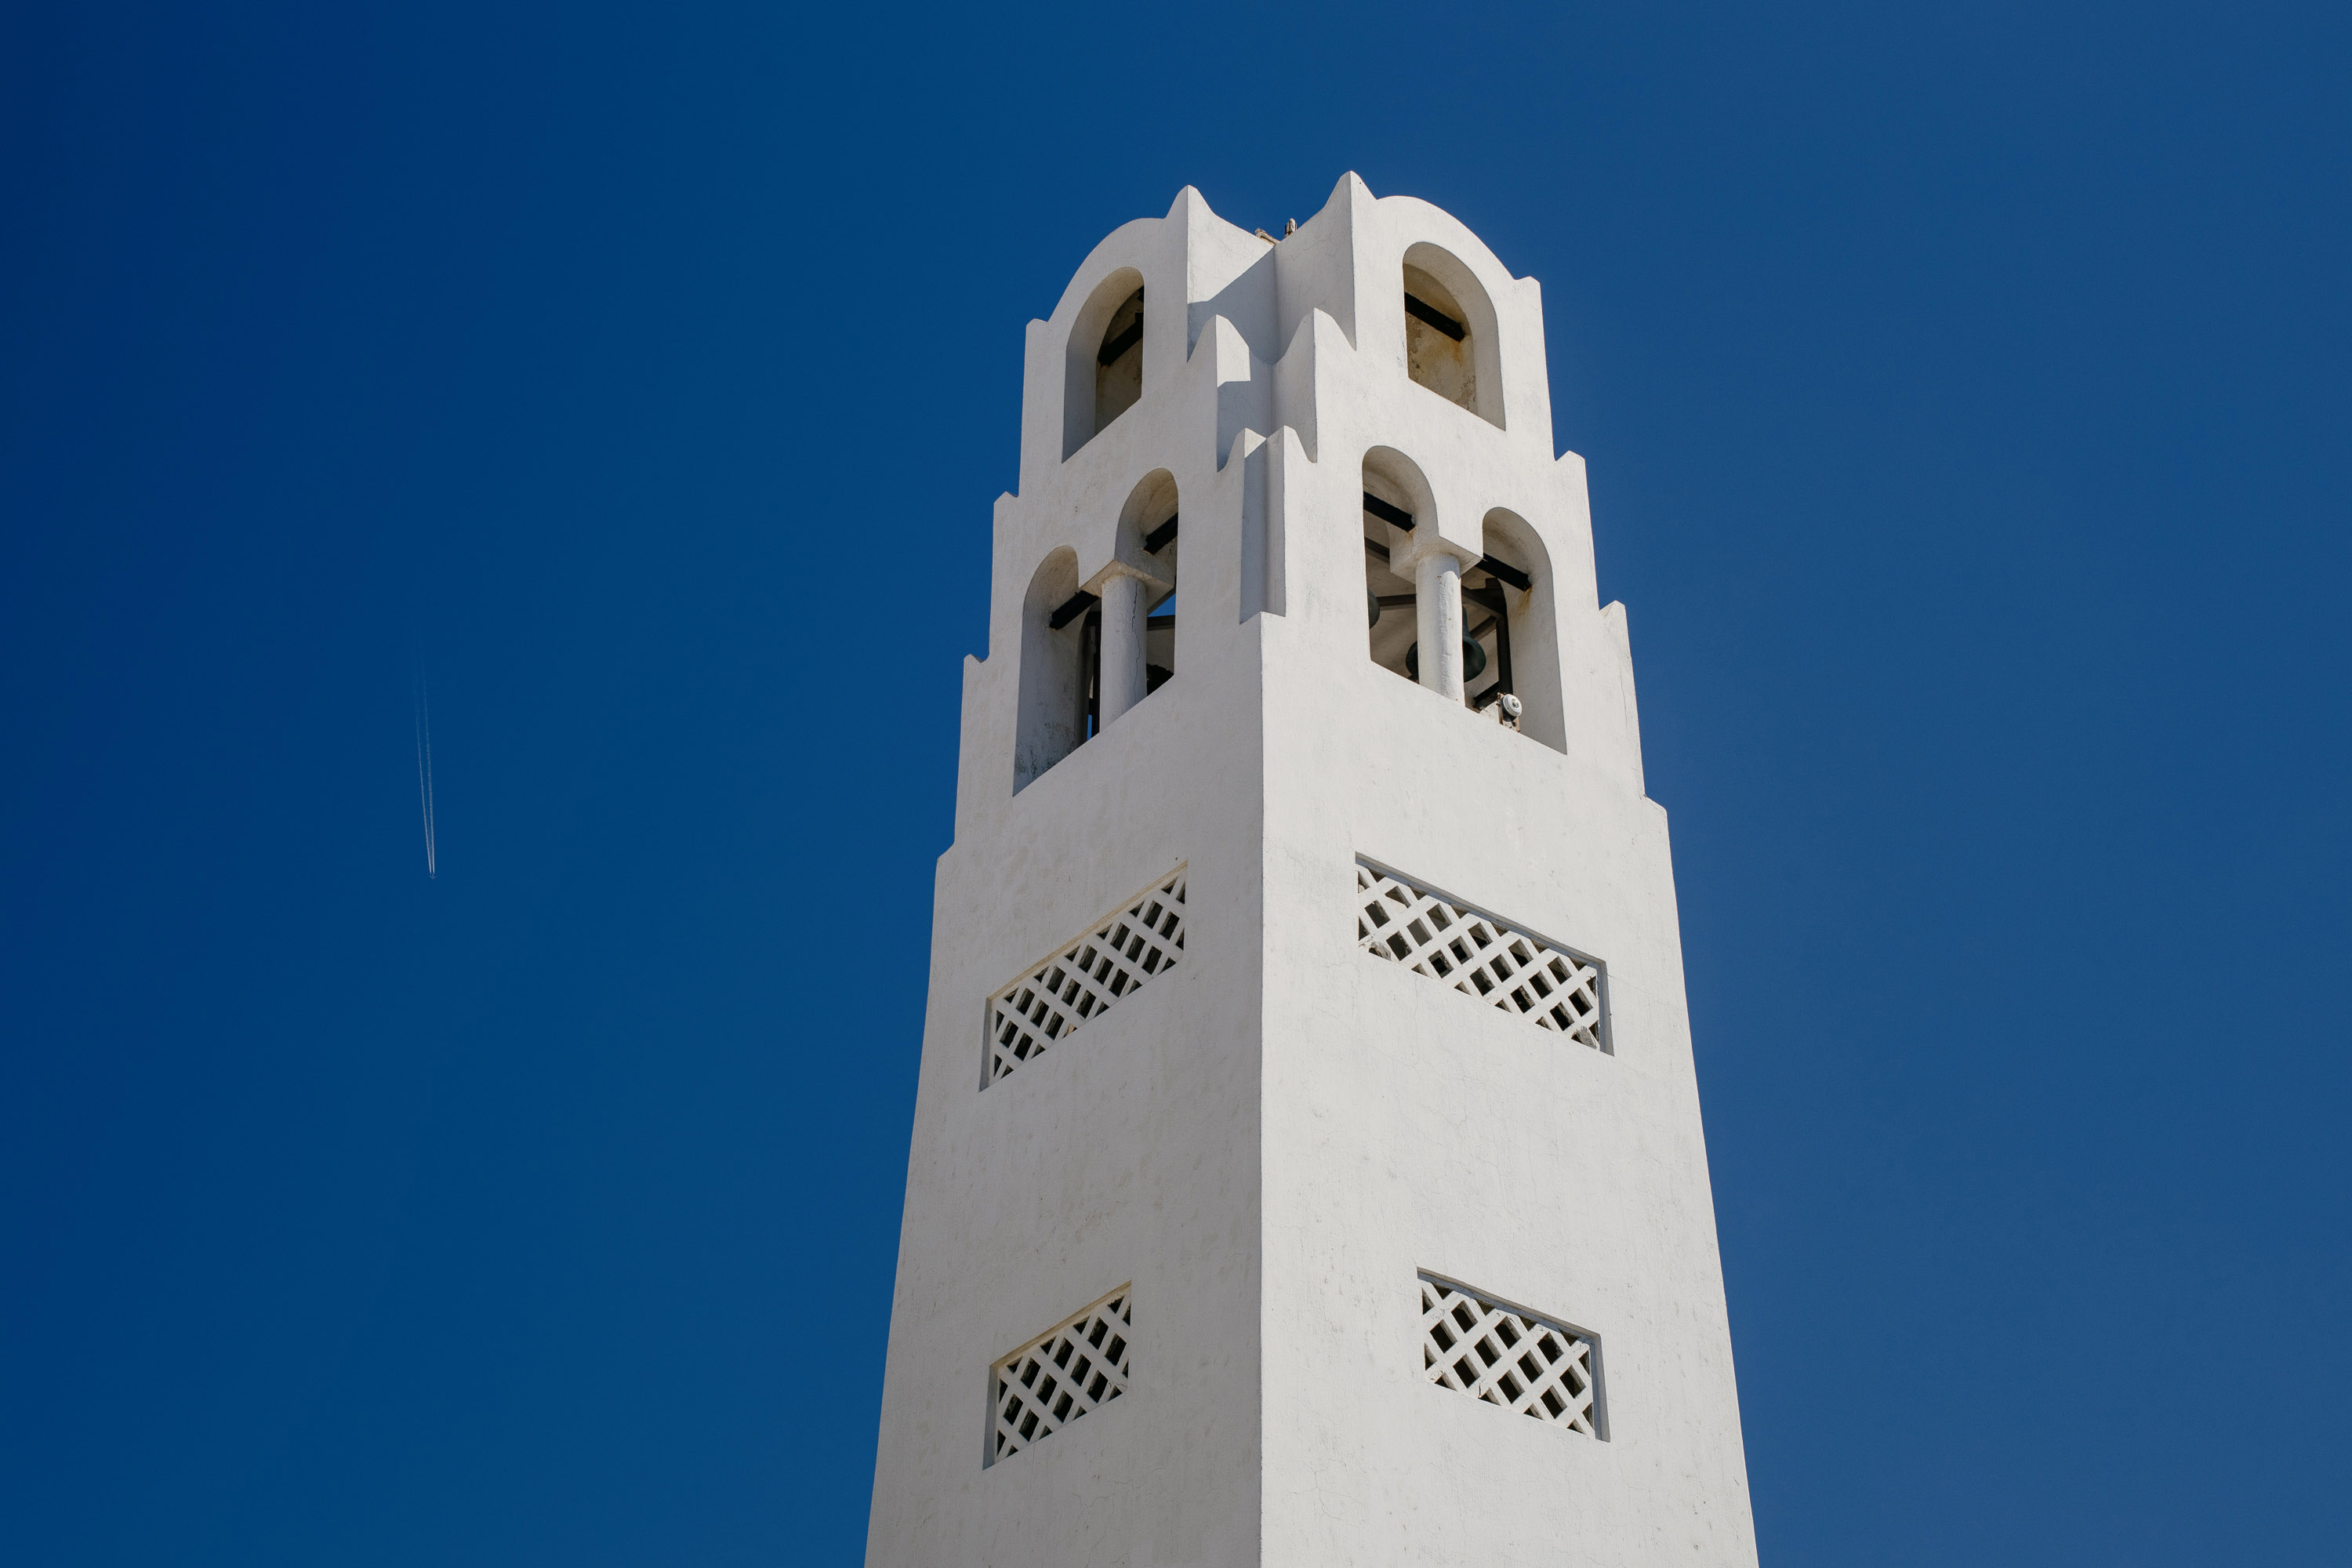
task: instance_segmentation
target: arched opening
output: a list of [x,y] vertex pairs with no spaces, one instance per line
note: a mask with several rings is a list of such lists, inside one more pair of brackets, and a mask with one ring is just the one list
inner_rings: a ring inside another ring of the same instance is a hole
[[1421,243],[1407,249],[1402,265],[1406,364],[1411,380],[1499,426],[1504,424],[1494,313],[1484,291],[1470,270],[1449,253]]
[[[1487,654],[1487,666],[1482,676],[1466,683],[1465,700],[1474,710],[1490,713],[1506,725],[1565,752],[1566,748],[1559,669],[1553,584],[1547,553],[1533,528],[1514,513],[1496,508],[1483,519],[1481,561],[1463,576],[1465,634]],[[1516,698],[1519,711],[1514,716],[1505,697]]]
[[[1461,689],[1464,704],[1563,752],[1566,748],[1559,677],[1554,603],[1547,554],[1533,529],[1514,513],[1496,508],[1483,520],[1480,557],[1463,563],[1458,584],[1461,648]],[[1401,677],[1421,683],[1421,585],[1397,563],[1426,513],[1429,496],[1417,468],[1392,450],[1376,447],[1365,459],[1362,477],[1366,605],[1370,660]]]
[[1141,398],[1144,322],[1144,288],[1140,274],[1132,268],[1117,270],[1098,285],[1074,322],[1066,353],[1065,404],[1065,460]]
[[1096,353],[1094,425],[1097,433],[1140,399],[1144,292],[1139,286],[1115,310]]
[[1171,472],[1161,468],[1146,477],[1131,494],[1120,516],[1121,559],[1140,563],[1154,583],[1142,604],[1146,694],[1155,691],[1174,677],[1177,669],[1177,588],[1179,578],[1179,500],[1176,483]]
[[1429,274],[1408,264],[1403,269],[1407,365],[1411,380],[1474,412],[1477,409],[1475,366],[1466,314],[1448,289]]
[[1093,595],[1078,591],[1076,552],[1064,546],[1050,552],[1033,575],[1023,604],[1013,790],[1017,794],[1073,751],[1092,733],[1101,621]]
[[1403,678],[1417,680],[1417,597],[1414,581],[1391,563],[1404,549],[1419,518],[1427,515],[1426,486],[1416,466],[1391,449],[1375,448],[1367,454],[1362,466],[1363,521],[1369,648],[1372,662]]

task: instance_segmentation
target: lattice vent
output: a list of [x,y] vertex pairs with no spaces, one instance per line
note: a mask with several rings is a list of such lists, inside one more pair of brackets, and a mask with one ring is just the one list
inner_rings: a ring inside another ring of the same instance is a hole
[[983,1089],[1069,1037],[1148,981],[1175,965],[1183,952],[1186,874],[1181,867],[1100,921],[1085,937],[991,999],[989,1013],[989,1064]]
[[1370,952],[1598,1049],[1608,1050],[1600,964],[1359,860],[1359,944]]
[[990,1453],[992,1463],[1035,1444],[1072,1422],[1123,1394],[1130,1375],[1130,1288],[1123,1287],[992,1368],[994,1433]]
[[1424,1273],[1419,1280],[1425,1369],[1432,1382],[1538,1419],[1598,1436],[1600,1425],[1592,1342],[1572,1329],[1491,1302]]

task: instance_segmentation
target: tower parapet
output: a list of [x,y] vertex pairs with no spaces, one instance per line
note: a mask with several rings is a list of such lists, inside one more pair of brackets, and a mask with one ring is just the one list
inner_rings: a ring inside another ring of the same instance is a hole
[[1026,341],[1019,492],[996,501],[988,657],[967,660],[955,843],[939,862],[929,992],[869,1542],[869,1563],[1483,1563],[1556,1558],[1752,1564],[1754,1551],[1663,812],[1644,796],[1623,608],[1597,603],[1583,460],[1554,454],[1539,293],[1445,212],[1346,176],[1317,216],[1278,240],[1220,220],[1194,190],[1102,240]]

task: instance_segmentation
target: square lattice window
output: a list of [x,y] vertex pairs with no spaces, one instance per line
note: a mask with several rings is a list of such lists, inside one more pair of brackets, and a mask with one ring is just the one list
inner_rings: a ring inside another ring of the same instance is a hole
[[991,1392],[994,1426],[986,1461],[992,1464],[1033,1445],[1119,1396],[1127,1390],[1130,1373],[1131,1289],[1124,1286],[992,1367]]
[[1425,1372],[1432,1382],[1531,1417],[1605,1438],[1600,1395],[1598,1349],[1592,1336],[1553,1321],[1485,1298],[1463,1287],[1424,1273],[1418,1278]]
[[1144,984],[1175,965],[1183,952],[1186,874],[1181,866],[1093,926],[1084,936],[990,999],[988,1013],[988,1057],[983,1089],[1069,1037]]
[[1601,964],[1360,859],[1357,862],[1360,944],[1364,950],[1600,1050],[1610,1051]]

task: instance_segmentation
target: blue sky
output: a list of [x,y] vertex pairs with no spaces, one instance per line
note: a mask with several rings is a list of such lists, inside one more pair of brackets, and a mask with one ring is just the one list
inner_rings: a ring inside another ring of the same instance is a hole
[[[1450,208],[1546,291],[1558,442],[1590,459],[1602,594],[1630,605],[1651,792],[1672,813],[1691,997],[1762,1556],[1770,1564],[2341,1563],[2352,1311],[2347,1233],[2347,429],[2352,426],[2352,53],[2342,13],[2311,6],[1202,7],[1178,14],[410,4],[9,7],[0,23],[0,1540],[25,1563],[847,1563],[860,1560],[926,965],[930,863],[950,839],[960,659],[982,649],[991,501],[1013,481],[1021,342],[1097,237],[1192,184],[1245,227],[1310,216],[1343,170]],[[440,876],[425,878],[411,730],[417,681],[432,689]]]

